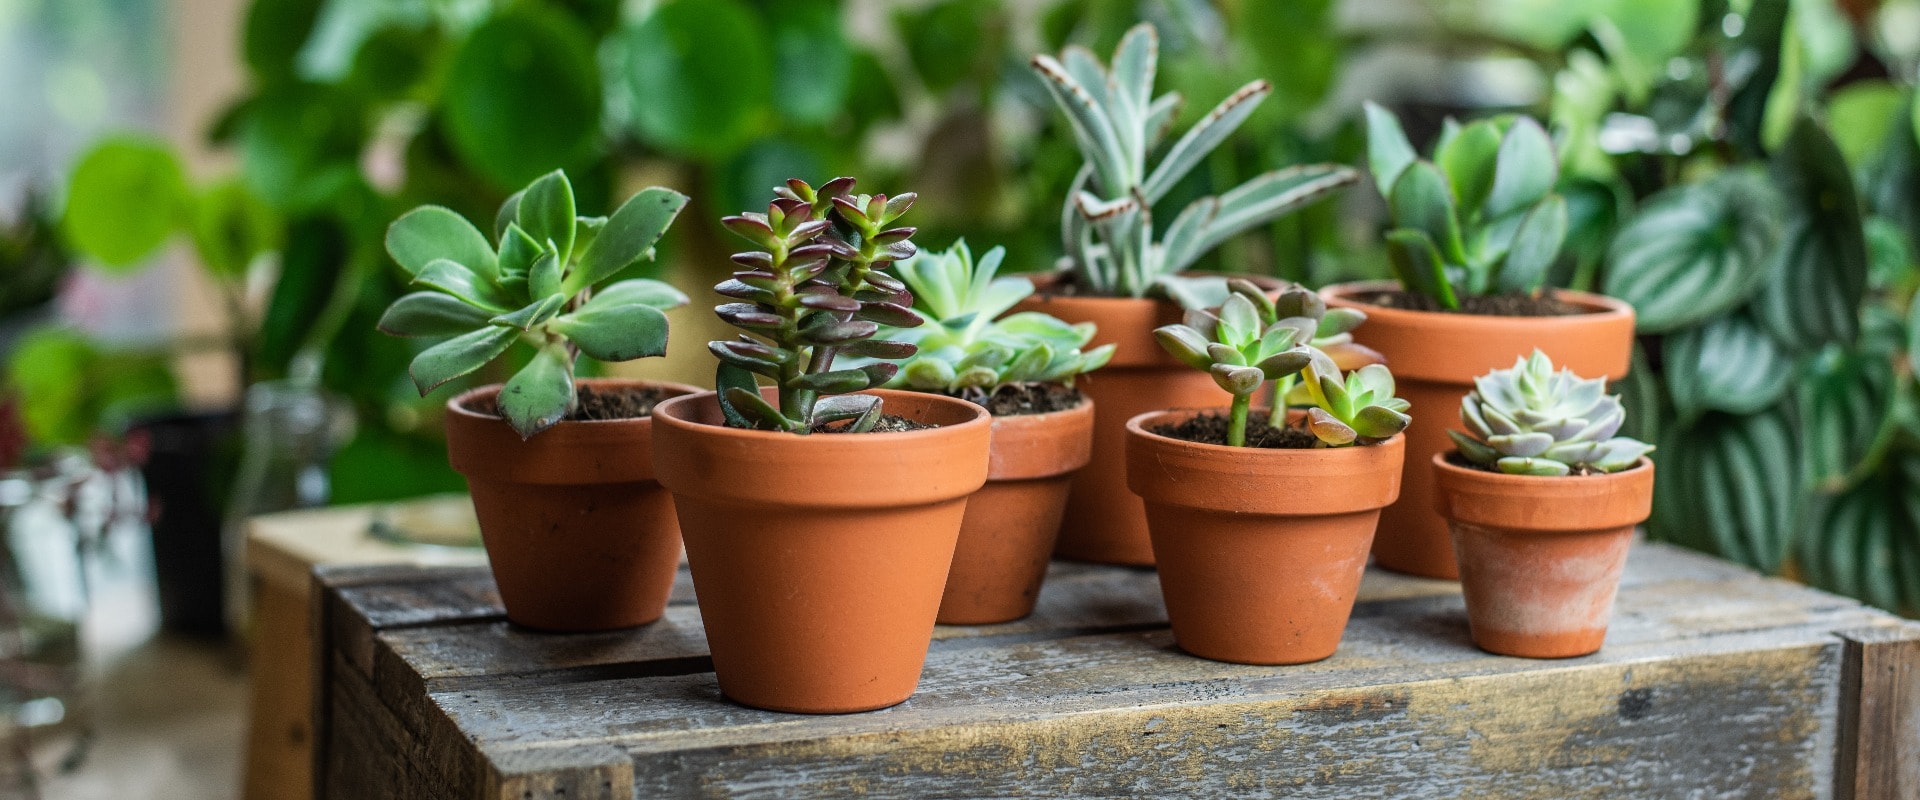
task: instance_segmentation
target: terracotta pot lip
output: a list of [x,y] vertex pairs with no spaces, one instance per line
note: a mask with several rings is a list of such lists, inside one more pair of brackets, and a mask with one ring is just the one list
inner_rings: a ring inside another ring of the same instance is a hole
[[1518,475],[1465,468],[1450,462],[1447,458],[1459,451],[1447,450],[1432,456],[1432,463],[1439,468],[1468,480],[1483,482],[1490,485],[1514,487],[1541,486],[1550,482],[1564,485],[1570,482],[1593,482],[1630,479],[1639,475],[1641,470],[1652,468],[1651,458],[1643,455],[1628,469],[1594,475],[1541,476],[1535,475]]
[[[1082,294],[1046,294],[1048,287],[1062,283],[1072,276],[1071,270],[1061,270],[1021,273],[1016,276],[1028,279],[1034,286],[1037,292],[1025,300],[1055,303],[1094,302],[1109,303],[1121,302],[1139,305],[1178,305],[1171,300],[1163,297],[1141,297]],[[1251,281],[1263,289],[1275,291],[1284,289],[1291,284],[1281,279],[1266,275],[1216,272],[1210,271],[1191,271],[1178,273],[1190,277],[1214,277],[1243,278]]]
[[[656,404],[656,409],[668,400],[703,391],[700,387],[676,382],[631,378],[603,377],[576,379],[576,386],[650,387],[675,393]],[[466,407],[467,401],[488,395],[496,395],[505,388],[502,382],[473,388],[450,398],[446,404],[447,414],[478,422],[505,421],[505,417],[498,414],[482,414]],[[599,420],[562,420],[553,427],[576,427],[618,426],[651,420],[651,414],[645,417]]]
[[[669,418],[672,424],[691,428],[716,430],[751,441],[757,440],[785,442],[815,439],[815,435],[801,435],[788,432],[735,428],[698,421],[672,413],[716,395],[712,390],[701,390],[696,393],[673,397],[656,404],[653,416]],[[881,389],[863,391],[855,394],[868,394],[874,391],[924,395],[962,405],[975,411],[975,415],[964,422],[917,430],[856,434],[825,434],[828,441],[843,436],[853,436],[863,440],[877,438],[892,442],[912,442],[932,439],[974,426],[990,426],[992,418],[984,407],[967,401],[929,392],[913,392]]]
[[1154,418],[1187,414],[1213,413],[1228,414],[1231,409],[1224,407],[1162,409],[1145,412],[1135,416],[1124,424],[1129,434],[1138,435],[1149,439],[1193,448],[1197,451],[1224,454],[1262,452],[1285,453],[1322,453],[1335,454],[1348,451],[1364,452],[1378,447],[1384,447],[1405,436],[1403,432],[1370,445],[1357,445],[1353,447],[1272,448],[1237,447],[1184,440],[1153,433],[1144,427]]
[[1632,318],[1633,308],[1624,301],[1601,294],[1565,289],[1553,289],[1554,298],[1587,309],[1586,313],[1543,317],[1492,315],[1403,309],[1377,305],[1355,299],[1355,295],[1373,292],[1402,290],[1401,283],[1391,280],[1375,280],[1333,284],[1318,290],[1323,297],[1342,301],[1364,309],[1372,322],[1377,319],[1398,320],[1424,325],[1441,324],[1439,320],[1473,321],[1456,324],[1536,326],[1566,320],[1578,320],[1585,323],[1612,318]]

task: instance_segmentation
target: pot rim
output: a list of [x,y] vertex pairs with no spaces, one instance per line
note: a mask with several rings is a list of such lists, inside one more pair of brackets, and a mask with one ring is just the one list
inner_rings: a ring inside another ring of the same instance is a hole
[[1535,326],[1573,319],[1589,322],[1599,319],[1634,316],[1632,306],[1624,301],[1602,294],[1562,288],[1551,289],[1556,299],[1589,309],[1581,314],[1545,316],[1514,316],[1406,309],[1378,305],[1357,299],[1353,295],[1371,292],[1403,290],[1402,284],[1393,280],[1367,280],[1331,284],[1317,291],[1324,297],[1335,299],[1366,310],[1370,322],[1377,316],[1388,319],[1436,318],[1477,321],[1481,324],[1507,324]]
[[1343,451],[1387,446],[1395,440],[1404,438],[1404,431],[1384,440],[1350,447],[1271,448],[1239,447],[1191,441],[1154,433],[1145,427],[1149,418],[1189,413],[1196,415],[1209,412],[1224,414],[1230,413],[1230,407],[1185,407],[1179,408],[1160,409],[1141,413],[1129,419],[1124,426],[1130,434],[1136,433],[1148,438],[1197,448],[1201,452],[1233,453],[1252,452],[1297,453],[1323,452],[1333,454]]
[[1432,455],[1430,469],[1435,481],[1434,512],[1450,522],[1457,536],[1463,526],[1530,535],[1584,533],[1629,529],[1649,519],[1655,486],[1656,463],[1643,455],[1631,469],[1597,475],[1531,476],[1488,472],[1447,463],[1451,449]]
[[[678,392],[657,402],[655,408],[669,400],[689,394],[705,391],[699,387],[678,382],[648,379],[613,377],[575,378],[575,388],[584,385],[614,385],[652,387]],[[445,406],[447,414],[479,421],[505,421],[505,416],[497,414],[486,414],[469,409],[465,405],[467,401],[488,394],[497,394],[504,389],[504,383],[492,383],[466,390],[448,399]],[[651,412],[649,416],[599,420],[561,420],[553,426],[609,426],[627,424],[651,419]]]

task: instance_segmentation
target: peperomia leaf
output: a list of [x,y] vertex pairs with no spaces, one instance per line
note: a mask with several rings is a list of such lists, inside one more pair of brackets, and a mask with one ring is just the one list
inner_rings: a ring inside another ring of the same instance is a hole
[[389,227],[386,237],[386,250],[408,273],[417,275],[431,262],[438,259],[450,260],[479,275],[491,277],[496,274],[496,255],[483,234],[466,219],[450,209],[438,206],[422,206],[403,215]]
[[1604,292],[1635,306],[1637,330],[1646,333],[1661,333],[1683,328],[1726,313],[1752,298],[1767,276],[1767,259],[1774,249],[1781,225],[1780,197],[1763,175],[1738,169],[1723,173],[1700,183],[1677,186],[1655,195],[1621,228],[1609,250]]
[[437,337],[452,336],[473,330],[487,323],[492,314],[444,293],[427,291],[410,293],[399,298],[388,308],[377,324],[378,329],[390,335],[406,337]]
[[487,325],[430,347],[414,358],[409,369],[409,374],[422,395],[447,382],[478,370],[505,351],[523,333],[515,328]]

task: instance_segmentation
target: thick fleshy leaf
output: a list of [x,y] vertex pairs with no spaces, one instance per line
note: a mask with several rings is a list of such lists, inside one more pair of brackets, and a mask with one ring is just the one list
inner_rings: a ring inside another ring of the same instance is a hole
[[1481,464],[1491,465],[1500,458],[1499,452],[1493,448],[1471,437],[1454,430],[1445,431],[1461,454],[1469,460]]
[[1546,131],[1533,118],[1522,116],[1515,119],[1503,139],[1498,152],[1493,186],[1486,199],[1485,210],[1489,217],[1498,217],[1532,205],[1544,198],[1558,180],[1558,161]]
[[606,224],[581,256],[574,275],[568,275],[567,286],[574,291],[597,284],[631,266],[649,253],[688,201],[687,196],[670,189],[651,187],[636,194],[609,217]]
[[1502,144],[1501,131],[1491,122],[1478,122],[1459,129],[1456,135],[1436,146],[1433,161],[1447,175],[1458,208],[1471,210],[1481,208],[1493,186],[1497,156]]
[[415,292],[400,297],[390,305],[377,324],[378,329],[390,335],[409,337],[430,337],[453,336],[472,331],[487,325],[490,316],[488,312],[441,292]]
[[567,299],[564,295],[549,295],[513,312],[496,316],[489,320],[490,324],[512,327],[525,331],[550,320],[566,305]]
[[573,313],[555,318],[547,324],[549,329],[567,336],[586,355],[600,361],[616,362],[665,355],[668,339],[668,320],[660,310],[649,305],[635,304],[608,305],[594,308],[590,304]]
[[1165,350],[1183,363],[1196,369],[1209,369],[1213,362],[1207,351],[1207,347],[1210,343],[1197,331],[1185,325],[1170,325],[1155,329],[1154,334],[1156,339]]
[[555,170],[538,178],[522,191],[516,214],[517,223],[536,243],[551,243],[562,266],[571,261],[576,230],[575,221],[576,215],[575,200],[571,184],[563,171]]
[[570,366],[570,358],[564,348],[550,345],[541,349],[532,360],[505,384],[498,397],[498,403],[509,423],[525,440],[563,420],[575,402],[575,387]]
[[1398,280],[1406,290],[1433,297],[1445,308],[1459,308],[1459,302],[1446,274],[1445,263],[1433,242],[1424,231],[1410,229],[1402,229],[1387,232],[1386,241],[1390,262]]
[[856,394],[824,397],[817,400],[813,410],[813,423],[818,424],[834,422],[845,419],[856,420],[847,428],[851,432],[864,432],[870,430],[880,419],[883,401],[877,396]]
[[534,263],[544,251],[544,246],[520,229],[517,223],[510,222],[502,232],[498,266],[499,281],[503,287],[512,290],[524,289],[529,274]]
[[466,267],[446,259],[435,259],[424,266],[415,276],[413,282],[438,289],[472,305],[498,313],[504,313],[514,310],[519,305],[505,295],[498,286],[476,275]]
[[435,345],[415,356],[409,368],[409,374],[422,396],[444,383],[477,370],[499,356],[522,334],[514,328],[489,325],[455,337]]
[[1210,373],[1218,386],[1229,393],[1238,396],[1245,396],[1253,394],[1265,380],[1265,374],[1258,368],[1225,364],[1215,364],[1210,369]]
[[1501,458],[1496,462],[1496,467],[1500,472],[1508,474],[1553,477],[1565,476],[1570,473],[1570,468],[1566,463],[1544,458],[1522,457],[1509,456]]
[[825,394],[841,394],[858,391],[868,388],[873,382],[867,373],[859,369],[840,369],[816,373],[807,373],[800,376],[791,385],[795,388],[802,388]]
[[1360,409],[1353,419],[1351,426],[1360,437],[1377,440],[1389,438],[1406,429],[1411,422],[1411,418],[1406,414],[1376,404]]
[[1530,292],[1539,289],[1547,280],[1548,272],[1557,261],[1568,230],[1568,217],[1566,200],[1554,194],[1527,212],[1516,231],[1498,275],[1498,290],[1509,292]]
[[431,205],[416,208],[401,217],[389,226],[385,239],[387,251],[398,264],[410,274],[418,274],[436,259],[450,260],[477,274],[490,277],[496,274],[496,256],[485,237],[472,223],[450,209]]
[[1365,104],[1369,169],[1381,197],[1391,197],[1393,186],[1405,169],[1416,161],[1417,155],[1396,117],[1381,106],[1370,101]]
[[1358,433],[1351,427],[1323,409],[1315,407],[1307,410],[1308,429],[1325,444],[1332,446],[1343,446],[1353,444],[1358,437]]
[[749,427],[768,430],[795,430],[803,427],[802,423],[788,418],[755,390],[738,387],[727,387],[723,393],[727,401],[726,406]]
[[1434,244],[1447,263],[1467,264],[1459,216],[1446,180],[1437,168],[1427,162],[1416,162],[1404,171],[1394,185],[1389,199],[1394,224],[1401,229],[1411,229],[1423,232]]
[[687,296],[672,286],[660,281],[642,278],[622,281],[608,285],[596,291],[583,308],[588,310],[624,305],[646,305],[663,311],[685,305],[690,301]]

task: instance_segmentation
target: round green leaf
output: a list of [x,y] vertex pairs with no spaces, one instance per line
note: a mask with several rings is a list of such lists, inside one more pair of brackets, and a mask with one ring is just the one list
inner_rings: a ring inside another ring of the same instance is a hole
[[390,305],[377,324],[379,330],[390,335],[408,337],[455,336],[488,325],[491,314],[444,293],[425,291],[410,293],[399,298]]
[[66,211],[61,222],[66,239],[76,250],[109,268],[130,268],[165,242],[187,212],[188,192],[184,171],[172,151],[157,140],[136,136],[116,136],[101,141],[81,159],[70,178]]
[[1768,274],[1766,261],[1773,249],[1780,221],[1779,198],[1763,175],[1742,171],[1725,173],[1698,184],[1679,185],[1651,197],[1614,237],[1604,284],[1605,293],[1634,305],[1638,330],[1651,334],[1683,328],[1722,314],[1742,304],[1757,291]]
[[492,277],[498,269],[496,254],[483,235],[473,224],[456,212],[443,207],[430,205],[418,207],[406,213],[389,226],[385,239],[386,248],[390,256],[410,274],[418,274],[436,259],[445,259],[458,264],[479,275]]
[[1869,165],[1885,145],[1897,115],[1905,112],[1906,94],[1897,86],[1887,80],[1865,80],[1849,84],[1834,92],[1828,102],[1827,118],[1836,143],[1849,164],[1859,167]]
[[642,136],[665,149],[712,159],[732,152],[754,136],[769,118],[772,94],[771,42],[759,19],[734,0],[681,0],[663,5],[625,36],[627,89],[634,124]]
[[1791,355],[1744,314],[1733,314],[1666,336],[1663,345],[1663,363],[1668,391],[1682,419],[1690,419],[1709,409],[1739,414],[1755,413],[1775,404],[1792,385],[1794,362]]
[[451,144],[459,157],[501,187],[519,187],[558,166],[570,165],[587,156],[599,138],[602,92],[593,43],[578,25],[565,16],[522,3],[497,14],[472,31],[455,56],[447,77],[442,110]]
[[504,385],[498,397],[498,404],[512,427],[525,440],[552,426],[565,417],[575,403],[575,389],[567,353],[561,348],[549,346],[541,349],[530,361]]
[[825,123],[844,107],[851,83],[853,54],[840,23],[840,3],[827,0],[784,0],[769,7],[774,53],[772,97],[780,115],[788,121],[803,124]]
[[240,277],[256,257],[278,247],[281,231],[277,217],[264,202],[239,180],[225,180],[209,186],[195,198],[192,213],[192,233],[195,246],[202,263],[215,274],[230,279]]
[[649,305],[637,304],[624,304],[583,309],[554,319],[548,323],[549,330],[565,335],[579,347],[580,352],[599,361],[618,362],[665,354],[668,336],[668,320],[661,311]]
[[1654,535],[1713,552],[1769,573],[1774,572],[1802,522],[1805,493],[1801,484],[1799,442],[1795,427],[1782,406],[1767,412],[1743,417],[1711,412],[1691,427],[1671,433],[1660,444],[1661,469],[1656,474]]

